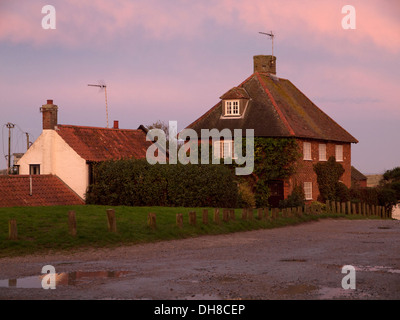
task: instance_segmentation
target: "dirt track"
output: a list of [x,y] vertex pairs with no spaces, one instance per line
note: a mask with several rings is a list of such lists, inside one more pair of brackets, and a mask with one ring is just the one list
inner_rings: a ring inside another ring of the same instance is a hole
[[[386,220],[364,220],[360,221],[338,220],[323,220],[296,226],[215,236],[211,236],[110,249],[93,250],[67,255],[58,254],[42,257],[37,256],[0,259],[0,299],[228,299],[400,299],[400,221]],[[24,277],[40,275],[43,265],[53,265],[59,275],[56,290],[45,290],[41,288],[7,287],[19,284],[24,287]],[[341,281],[344,276],[341,272],[343,265],[353,265],[356,270],[356,289],[342,290]]]

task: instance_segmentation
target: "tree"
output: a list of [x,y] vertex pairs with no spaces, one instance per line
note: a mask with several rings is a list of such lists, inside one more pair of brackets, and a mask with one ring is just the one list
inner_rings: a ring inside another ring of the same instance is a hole
[[320,162],[314,165],[314,170],[317,175],[317,181],[319,188],[321,201],[331,200],[336,201],[345,201],[349,200],[349,192],[347,188],[343,183],[339,182],[340,178],[345,171],[342,165],[336,161],[335,157],[330,157],[327,162]]

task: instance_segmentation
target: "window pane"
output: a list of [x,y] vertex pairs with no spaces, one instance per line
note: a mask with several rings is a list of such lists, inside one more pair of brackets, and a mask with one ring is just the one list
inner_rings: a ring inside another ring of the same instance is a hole
[[336,145],[335,151],[336,151],[335,153],[336,161],[343,161],[343,146],[341,145]]
[[304,187],[305,199],[308,200],[312,200],[312,182],[304,182]]
[[326,161],[326,145],[324,144],[319,144],[319,160],[322,161]]
[[304,160],[312,160],[311,155],[311,143],[307,142],[304,142],[303,145],[303,150]]

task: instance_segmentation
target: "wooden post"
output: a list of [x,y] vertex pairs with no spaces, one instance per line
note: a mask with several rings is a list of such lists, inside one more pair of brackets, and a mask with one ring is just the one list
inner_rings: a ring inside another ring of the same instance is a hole
[[349,200],[347,203],[347,214],[350,215],[351,213],[351,203]]
[[196,213],[195,211],[191,211],[190,213],[189,211],[189,224],[195,226],[196,224]]
[[183,214],[179,213],[180,214],[176,214],[176,225],[179,227],[177,228],[182,228],[183,226]]
[[331,201],[331,213],[336,214],[336,202],[335,201]]
[[356,215],[357,214],[356,209],[356,203],[352,203],[352,210],[351,214]]
[[264,212],[263,208],[258,208],[257,210],[258,220],[262,220],[264,215],[263,210]]
[[214,211],[214,215],[213,219],[214,223],[218,224],[220,223],[220,219],[219,208],[215,208]]
[[285,218],[287,217],[287,209],[286,208],[282,208],[282,217]]
[[247,210],[248,209],[244,208],[242,210],[242,220],[247,220]]
[[156,214],[154,213],[149,213],[148,216],[148,226],[152,228],[152,229],[156,229]]
[[326,211],[329,212],[331,211],[331,201],[330,200],[326,200]]
[[111,232],[117,232],[116,220],[115,215],[115,210],[113,209],[107,209],[106,212],[107,213],[108,229]]
[[203,209],[202,214],[202,223],[204,224],[208,224],[208,209]]
[[223,215],[222,219],[224,222],[228,222],[229,220],[229,209],[223,209]]
[[346,214],[346,204],[347,203],[343,202],[341,204],[341,212],[342,214]]
[[234,222],[235,218],[235,210],[234,209],[230,209],[229,212],[230,216],[230,220],[233,220]]
[[76,222],[76,218],[75,211],[69,211],[68,214],[68,221],[69,231],[70,235],[75,236],[76,236],[77,232]]
[[269,207],[268,207],[264,208],[265,219],[266,218],[269,222],[271,219],[270,215],[270,211]]
[[13,219],[9,220],[9,240],[17,240],[18,238],[17,227],[17,223],[16,219]]
[[247,211],[247,215],[249,220],[253,220],[253,209],[252,208],[248,208]]

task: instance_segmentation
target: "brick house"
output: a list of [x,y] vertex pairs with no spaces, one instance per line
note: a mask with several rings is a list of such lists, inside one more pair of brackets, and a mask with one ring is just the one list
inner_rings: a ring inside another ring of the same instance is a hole
[[58,124],[58,106],[54,105],[52,100],[47,100],[47,104],[43,105],[40,109],[42,113],[43,127],[42,133],[17,163],[19,175],[54,175],[60,179],[83,200],[86,192],[92,181],[93,164],[108,160],[112,160],[133,158],[138,159],[145,158],[147,149],[153,143],[146,140],[147,129],[141,125],[138,129],[120,129],[118,121],[114,121],[114,127],[106,128]]
[[[276,57],[260,55],[254,57],[254,70],[253,74],[236,87],[229,90],[220,97],[220,101],[203,115],[187,127],[196,131],[200,137],[202,129],[216,129],[220,131],[226,128],[231,130],[238,129],[254,129],[254,137],[291,137],[295,138],[303,155],[299,161],[296,174],[285,180],[270,181],[269,185],[271,193],[270,204],[275,206],[290,194],[296,184],[301,184],[304,188],[306,200],[310,202],[318,199],[319,193],[316,174],[313,169],[313,165],[319,162],[328,160],[330,156],[335,156],[336,160],[342,164],[345,170],[341,180],[347,187],[351,187],[351,144],[359,142],[344,129],[319,108],[288,80],[276,76]],[[229,147],[229,142],[220,141],[221,145],[222,157],[226,156],[231,157],[233,147]]]

